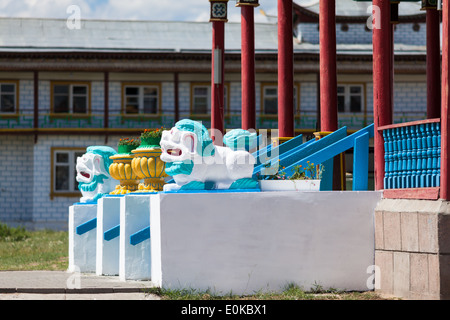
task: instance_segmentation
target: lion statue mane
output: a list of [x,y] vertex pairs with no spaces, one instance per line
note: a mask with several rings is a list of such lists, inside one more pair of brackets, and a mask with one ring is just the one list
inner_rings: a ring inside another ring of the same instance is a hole
[[210,137],[208,131],[200,122],[185,119],[176,123],[172,129],[163,132],[160,145],[162,153],[160,157],[166,164],[165,173],[172,177],[175,183],[169,183],[164,186],[164,191],[189,190],[239,189],[256,189],[258,185],[257,181],[252,178],[254,167],[256,161],[253,155],[247,151],[256,146],[257,139],[255,133],[240,129],[232,130],[223,137],[225,146],[216,146]]
[[88,202],[94,202],[105,195],[108,194],[114,190],[118,182],[111,177],[109,173],[109,167],[113,161],[109,158],[117,153],[113,148],[105,146],[92,146],[87,148],[86,153],[81,157],[77,157],[76,172],[77,170],[76,180],[79,184],[78,187],[82,194],[82,198],[79,201],[83,203]]

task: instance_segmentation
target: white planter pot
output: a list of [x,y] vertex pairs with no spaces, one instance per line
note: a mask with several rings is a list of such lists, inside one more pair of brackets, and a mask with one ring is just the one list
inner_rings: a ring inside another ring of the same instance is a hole
[[261,191],[320,191],[320,180],[259,180],[259,184]]

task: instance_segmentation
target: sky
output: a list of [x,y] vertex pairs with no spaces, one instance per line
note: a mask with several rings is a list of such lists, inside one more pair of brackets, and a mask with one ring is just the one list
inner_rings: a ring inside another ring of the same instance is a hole
[[[208,0],[0,0],[0,17],[57,18],[65,19],[70,17],[71,11],[67,12],[68,8],[74,5],[79,6],[81,19],[137,20],[170,21],[194,21],[198,22],[209,21],[209,11],[210,5]],[[272,22],[271,16],[276,16],[277,12],[277,0],[260,0],[260,6],[255,11],[255,22]],[[237,0],[230,0],[228,4],[228,18],[230,22],[240,22],[240,9],[235,6]],[[260,13],[260,9],[264,10],[266,16]]]

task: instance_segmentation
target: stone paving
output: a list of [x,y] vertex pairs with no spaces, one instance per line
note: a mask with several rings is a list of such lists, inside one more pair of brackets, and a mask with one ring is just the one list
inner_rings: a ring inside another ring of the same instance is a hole
[[120,281],[118,277],[108,276],[97,276],[93,274],[70,273],[62,271],[2,271],[0,274],[0,300],[157,300],[160,298],[153,294],[149,294],[147,289],[154,287],[152,281]]

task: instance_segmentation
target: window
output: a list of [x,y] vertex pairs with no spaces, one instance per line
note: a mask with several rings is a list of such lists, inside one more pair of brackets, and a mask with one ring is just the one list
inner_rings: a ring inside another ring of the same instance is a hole
[[18,95],[17,93],[17,89],[18,85],[16,83],[10,82],[12,83],[6,82],[0,82],[0,113],[5,114],[12,114],[17,112],[17,104],[18,106],[17,99]]
[[160,87],[157,85],[124,85],[123,89],[124,91],[124,114],[158,114],[160,107]]
[[72,84],[54,83],[52,86],[52,107],[53,113],[64,113],[83,114],[87,114],[89,111],[89,95],[90,88],[89,84]]
[[[211,86],[206,84],[192,84],[191,86],[192,104],[191,114],[210,114],[211,110]],[[228,110],[229,108],[228,104],[229,84],[224,84],[224,110]]]
[[353,85],[338,85],[337,89],[338,99],[338,112],[362,112],[364,109],[364,86],[359,84]]
[[82,156],[86,151],[82,149],[64,149],[52,148],[52,195],[58,195],[63,196],[72,195],[77,196],[79,195],[78,184],[76,180],[76,166],[77,158]]
[[[262,93],[263,109],[263,113],[267,115],[276,115],[278,112],[278,89],[277,85],[263,85]],[[293,98],[293,106],[294,114],[298,109],[298,85],[294,85],[293,92],[294,97]]]
[[193,90],[192,95],[193,93],[192,109],[192,113],[197,114],[208,114],[210,110],[211,106],[210,102],[211,100],[211,93],[210,86],[203,86],[197,85],[199,86],[194,86],[192,90]]
[[263,113],[266,114],[277,114],[278,112],[278,91],[277,86],[265,86],[263,90]]

